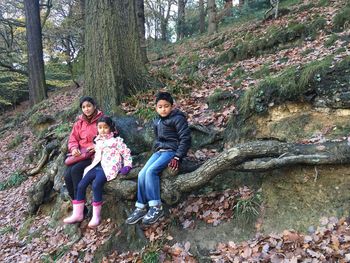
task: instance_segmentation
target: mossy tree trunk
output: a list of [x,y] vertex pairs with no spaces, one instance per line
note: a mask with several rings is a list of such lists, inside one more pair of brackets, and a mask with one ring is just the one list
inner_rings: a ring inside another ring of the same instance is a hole
[[179,0],[178,3],[178,13],[177,30],[177,34],[178,40],[180,40],[184,38],[185,34],[184,35],[185,23],[185,9],[186,1],[184,0]]
[[205,31],[205,16],[206,14],[204,4],[204,0],[199,0],[199,9],[200,15],[199,13],[200,18],[199,16],[199,21],[200,33],[204,33]]
[[43,50],[42,43],[42,34],[40,18],[39,0],[26,0],[24,2],[26,22],[26,34],[28,54],[28,70],[29,76],[28,80],[29,92],[29,96],[30,104],[33,105],[47,98],[47,94],[45,77],[44,70]]
[[145,34],[145,21],[144,4],[144,0],[136,0],[136,9],[137,19],[138,31],[140,38],[141,55],[142,55],[143,62],[146,63],[148,62],[147,52]]
[[125,0],[113,1],[103,0],[99,1],[91,0],[86,0],[85,17],[85,87],[84,94],[95,97],[106,114],[111,114],[117,110],[117,106],[125,96],[133,94],[147,86],[148,75],[142,58],[139,37],[136,20],[135,1]]
[[216,32],[217,30],[216,12],[216,5],[215,0],[208,0],[208,34],[210,35]]

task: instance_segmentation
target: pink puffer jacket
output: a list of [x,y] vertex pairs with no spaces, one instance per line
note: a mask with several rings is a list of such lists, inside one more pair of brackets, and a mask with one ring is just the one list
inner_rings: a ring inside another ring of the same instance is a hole
[[68,142],[68,150],[70,153],[74,149],[79,148],[77,149],[87,148],[93,145],[93,139],[97,134],[97,121],[100,117],[104,115],[101,111],[98,111],[97,113],[90,122],[85,118],[83,114],[79,116],[77,121],[74,124]]
[[132,163],[131,152],[130,150],[123,141],[123,139],[119,137],[114,138],[112,133],[107,136],[103,137],[99,135],[95,140],[96,144],[95,149],[95,155],[91,165],[85,168],[84,172],[84,176],[93,168],[99,163],[101,162],[101,166],[103,170],[108,181],[113,180],[117,175],[120,169],[124,166],[128,166],[132,167]]

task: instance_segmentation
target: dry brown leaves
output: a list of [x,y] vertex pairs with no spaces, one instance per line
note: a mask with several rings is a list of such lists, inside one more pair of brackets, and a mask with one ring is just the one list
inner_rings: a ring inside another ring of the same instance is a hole
[[291,230],[286,230],[280,234],[272,234],[265,236],[258,235],[255,239],[239,244],[232,242],[226,244],[220,243],[215,251],[211,253],[211,259],[215,262],[296,262],[349,262],[350,258],[350,228],[348,223],[344,219],[338,220],[335,218],[324,218],[321,226],[312,234],[308,235],[304,235]]
[[184,229],[185,228],[189,228],[193,229],[195,226],[195,220],[201,220],[205,222],[214,226],[219,224],[223,221],[231,219],[233,215],[233,208],[236,203],[237,199],[240,194],[238,190],[232,190],[230,189],[223,192],[215,192],[208,195],[194,196],[192,195],[188,197],[188,199],[171,210],[171,215],[178,217]]

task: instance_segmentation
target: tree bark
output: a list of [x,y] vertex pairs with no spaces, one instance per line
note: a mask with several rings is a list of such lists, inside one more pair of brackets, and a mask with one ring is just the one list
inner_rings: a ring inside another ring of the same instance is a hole
[[178,40],[180,40],[184,38],[185,34],[184,35],[185,23],[185,0],[178,0],[178,13],[177,30],[177,34]]
[[85,0],[79,0],[79,5],[82,19],[84,20],[85,18]]
[[136,0],[136,9],[137,19],[138,31],[140,40],[140,44],[142,60],[145,64],[146,63],[148,62],[147,53],[147,48],[145,36],[145,19],[144,4],[144,0]]
[[205,15],[206,15],[205,13],[204,0],[199,0],[199,12],[200,12],[199,14],[200,18],[199,16],[199,21],[200,33],[204,33],[205,31]]
[[[202,165],[195,171],[177,176],[172,176],[162,177],[161,182],[161,187],[162,199],[168,204],[173,204],[179,201],[182,194],[199,188],[204,185],[218,175],[227,170],[248,171],[266,171],[283,167],[297,165],[312,165],[341,164],[350,163],[350,148],[346,142],[328,142],[324,144],[299,144],[287,143],[276,141],[256,141],[239,145],[224,151],[215,157],[210,159]],[[135,197],[136,189],[136,183],[128,180],[115,180],[110,185],[124,198],[129,199]]]
[[208,0],[208,21],[208,34],[210,35],[216,32],[217,30],[216,12],[216,7],[215,0]]
[[29,96],[30,104],[33,105],[47,98],[47,94],[45,78],[44,69],[43,51],[42,42],[42,33],[41,28],[40,17],[39,0],[25,0],[24,2],[26,22],[26,34],[28,54],[28,72],[29,76],[28,80],[29,92]]
[[112,114],[118,110],[117,106],[125,96],[133,94],[142,89],[147,87],[148,83],[148,75],[142,59],[138,30],[136,21],[135,2],[127,0],[113,1],[103,0],[99,1],[91,0],[86,0],[85,19],[86,23],[85,38],[85,88],[84,93],[96,98],[99,103],[106,114]]

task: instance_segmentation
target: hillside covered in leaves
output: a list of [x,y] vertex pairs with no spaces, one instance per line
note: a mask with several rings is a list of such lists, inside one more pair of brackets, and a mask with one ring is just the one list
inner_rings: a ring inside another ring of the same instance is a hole
[[[312,226],[305,232],[287,229],[280,233],[260,233],[261,216],[263,206],[259,192],[246,186],[210,191],[203,190],[189,195],[183,201],[169,209],[166,217],[152,227],[142,227],[141,230],[149,243],[140,251],[108,251],[110,233],[119,236],[120,228],[109,218],[104,218],[102,223],[96,230],[88,229],[86,221],[75,227],[69,228],[63,225],[51,202],[60,193],[53,193],[33,216],[28,211],[28,190],[46,173],[51,173],[49,164],[37,175],[27,176],[38,164],[43,146],[48,137],[53,136],[62,139],[68,135],[78,112],[77,100],[82,94],[82,87],[60,87],[49,93],[49,98],[30,110],[26,101],[2,113],[0,120],[0,136],[2,141],[0,155],[0,198],[1,202],[0,233],[0,262],[90,262],[94,260],[101,262],[350,262],[350,223],[348,218],[319,218],[319,226]],[[263,114],[273,107],[287,102],[306,100],[313,83],[323,83],[325,74],[333,71],[350,72],[350,4],[346,1],[305,1],[281,1],[281,15],[276,19],[251,19],[222,23],[218,33],[212,36],[202,35],[183,39],[180,43],[164,45],[150,49],[148,67],[154,77],[164,84],[164,89],[174,94],[177,106],[187,113],[191,126],[222,136],[230,126],[230,118],[240,115],[246,117],[255,114]],[[243,241],[223,241],[216,244],[215,249],[208,251],[198,251],[192,243],[179,237],[173,230],[194,231],[202,227],[214,229],[230,221],[237,225],[249,221],[257,235]],[[154,117],[154,96],[157,89],[151,89],[124,100],[121,107],[125,114],[135,116],[146,122]],[[220,146],[191,149],[189,156],[194,160],[203,161],[215,156],[233,142],[229,142]],[[321,140],[345,140],[349,130],[345,127],[342,133],[333,129],[322,129],[323,133],[318,137],[304,137],[300,143],[314,143]],[[51,154],[49,161],[55,159],[55,153]],[[250,217],[255,220],[252,225]]]

